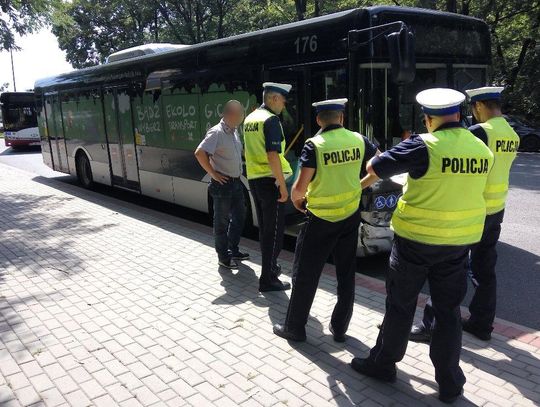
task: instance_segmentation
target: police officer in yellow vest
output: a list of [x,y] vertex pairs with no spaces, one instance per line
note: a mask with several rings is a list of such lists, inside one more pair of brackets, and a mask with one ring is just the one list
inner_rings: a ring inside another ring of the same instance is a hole
[[267,82],[263,84],[263,105],[247,116],[244,122],[244,134],[246,169],[250,190],[253,197],[259,226],[259,236],[262,255],[262,269],[259,281],[259,292],[286,290],[290,288],[290,284],[279,280],[280,269],[277,260],[282,247],[285,222],[284,215],[285,203],[288,199],[288,193],[285,179],[292,174],[292,169],[284,156],[285,146],[285,140],[281,123],[279,117],[286,104],[286,97],[293,86],[287,84]]
[[305,327],[323,268],[330,255],[333,257],[336,269],[338,299],[332,315],[330,329],[336,341],[343,342],[352,314],[355,292],[356,251],[358,242],[358,231],[360,220],[359,202],[361,197],[360,174],[367,161],[376,154],[377,148],[364,137],[343,127],[344,111],[347,99],[335,99],[312,104],[317,109],[317,122],[322,129],[318,134],[306,141],[301,157],[301,172],[292,189],[292,201],[296,208],[306,214],[306,222],[303,226],[297,239],[293,269],[293,287],[285,322],[274,326],[274,334],[290,340],[301,341],[306,339]]
[[383,381],[396,381],[396,364],[404,357],[415,312],[418,295],[427,279],[429,283],[437,323],[432,335],[430,356],[435,368],[435,378],[439,386],[439,400],[450,403],[461,395],[466,378],[459,366],[462,334],[461,328],[460,305],[466,293],[469,245],[479,242],[482,234],[486,212],[483,193],[493,162],[493,155],[484,143],[460,125],[460,104],[466,99],[463,94],[451,89],[438,88],[422,91],[415,98],[422,107],[429,134],[414,135],[367,163],[369,175],[361,181],[364,187],[379,179],[405,172],[409,173],[407,182],[391,221],[395,234],[386,284],[387,290],[386,311],[376,344],[366,359],[354,358],[351,365],[356,371]]
[[[485,143],[494,154],[494,165],[489,175],[484,195],[487,208],[487,215],[481,240],[478,244],[472,246],[470,254],[470,266],[475,292],[469,306],[470,318],[462,321],[463,330],[472,334],[482,340],[489,340],[493,329],[492,325],[495,317],[496,303],[496,278],[495,269],[497,258],[496,245],[500,235],[509,183],[509,174],[519,146],[519,137],[502,116],[500,100],[503,87],[484,87],[465,91],[469,97],[474,117],[480,123],[469,128],[474,135]],[[428,342],[431,338],[431,332],[436,322],[431,304],[429,301],[425,306],[423,321],[412,328],[410,339],[419,342]]]

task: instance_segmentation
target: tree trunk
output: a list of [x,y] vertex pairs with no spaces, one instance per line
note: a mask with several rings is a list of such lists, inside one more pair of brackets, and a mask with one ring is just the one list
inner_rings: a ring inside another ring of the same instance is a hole
[[525,60],[526,55],[528,50],[533,42],[533,38],[524,38],[523,42],[519,56],[515,67],[512,69],[508,83],[509,87],[513,87]]
[[307,0],[295,0],[295,3],[297,15],[297,20],[299,21],[304,20],[306,11],[306,6]]
[[320,4],[322,0],[314,0],[314,7],[315,5],[314,12],[314,16],[317,17],[321,15],[321,4]]
[[446,7],[447,11],[453,13],[457,13],[457,0],[447,0],[446,3]]

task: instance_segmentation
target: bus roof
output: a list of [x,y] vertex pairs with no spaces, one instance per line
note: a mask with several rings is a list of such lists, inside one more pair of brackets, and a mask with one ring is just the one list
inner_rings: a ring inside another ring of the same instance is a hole
[[152,69],[152,65],[159,65],[160,61],[169,62],[178,61],[178,57],[196,56],[199,62],[198,53],[208,50],[221,49],[228,46],[245,46],[260,47],[262,38],[270,43],[276,38],[317,29],[326,25],[331,22],[334,30],[342,29],[346,35],[349,30],[365,28],[378,24],[377,18],[382,15],[395,15],[397,21],[402,17],[414,18],[420,16],[425,16],[438,22],[451,21],[468,24],[488,32],[487,25],[482,20],[467,16],[433,10],[392,6],[376,6],[372,7],[352,9],[327,15],[237,35],[164,51],[159,53],[143,55],[86,68],[38,80],[35,84],[35,91],[39,92],[57,86],[67,86],[82,82],[87,85],[94,82],[93,77],[103,78],[103,76],[120,72],[131,66],[144,66]]

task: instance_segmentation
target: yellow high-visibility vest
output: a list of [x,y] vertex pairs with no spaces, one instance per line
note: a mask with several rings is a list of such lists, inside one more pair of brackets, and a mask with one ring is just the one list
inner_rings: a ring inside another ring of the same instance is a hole
[[511,167],[513,162],[516,157],[520,139],[504,117],[495,117],[479,125],[486,131],[488,146],[494,155],[494,162],[492,170],[489,174],[484,195],[486,201],[487,211],[488,215],[497,213],[505,208],[509,185],[509,176]]
[[489,173],[493,164],[493,155],[487,146],[469,131],[463,128],[451,128],[420,135],[427,147],[429,158],[429,166],[425,175],[417,179],[408,176],[403,195],[399,200],[392,218],[392,227],[397,235],[421,243],[436,245],[468,245],[480,241],[483,230],[486,213],[484,193]]
[[359,134],[343,128],[337,128],[320,134],[310,139],[315,147],[317,167],[315,176],[308,186],[307,197],[307,207],[309,211],[318,217],[331,222],[336,222],[347,218],[358,210],[361,196],[360,173],[365,151],[365,145],[363,137]]
[[[255,110],[245,118],[243,131],[244,135],[246,170],[248,179],[252,179],[273,176],[271,168],[269,164],[267,155],[264,131],[264,124],[267,120],[275,115],[264,108],[260,108]],[[290,165],[284,156],[285,146],[285,140],[282,136],[281,151],[279,154],[282,170],[284,174],[291,174],[292,172]]]

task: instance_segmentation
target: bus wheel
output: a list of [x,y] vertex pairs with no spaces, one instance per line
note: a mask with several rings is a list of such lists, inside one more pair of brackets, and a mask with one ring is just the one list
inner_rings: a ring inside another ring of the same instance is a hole
[[84,188],[91,189],[94,185],[93,177],[91,167],[89,160],[87,156],[84,152],[78,152],[76,156],[76,167],[77,177],[80,183]]

